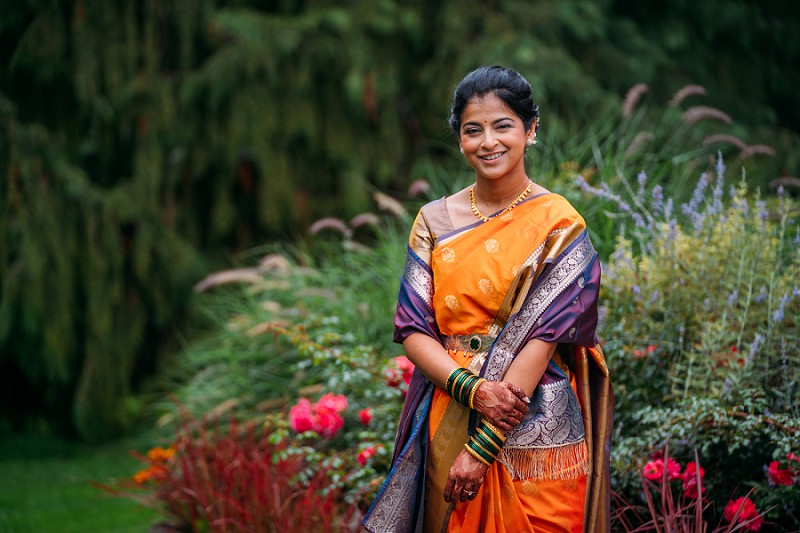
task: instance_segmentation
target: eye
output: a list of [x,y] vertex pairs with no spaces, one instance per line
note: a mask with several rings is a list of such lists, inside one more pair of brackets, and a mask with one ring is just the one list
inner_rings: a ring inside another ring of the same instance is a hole
[[464,129],[464,134],[469,135],[474,135],[480,132],[479,128],[471,127]]
[[507,129],[512,127],[512,125],[508,123],[502,123],[497,126],[498,129]]

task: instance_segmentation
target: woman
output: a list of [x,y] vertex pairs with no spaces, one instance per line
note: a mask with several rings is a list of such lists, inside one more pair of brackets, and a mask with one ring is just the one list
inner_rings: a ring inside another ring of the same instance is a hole
[[395,337],[416,366],[404,406],[390,474],[363,522],[368,531],[483,532],[594,532],[609,529],[608,455],[613,400],[606,367],[595,336],[600,268],[583,220],[565,199],[530,181],[524,166],[527,148],[535,142],[539,114],[528,82],[514,70],[496,67],[480,67],[466,76],[456,88],[449,121],[464,156],[475,172],[475,183],[453,195],[427,204],[420,211],[412,228],[395,321]]

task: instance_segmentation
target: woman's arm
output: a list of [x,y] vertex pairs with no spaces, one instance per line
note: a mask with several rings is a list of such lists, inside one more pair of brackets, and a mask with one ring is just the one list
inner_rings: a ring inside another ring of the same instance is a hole
[[557,343],[544,341],[537,339],[531,339],[520,352],[509,367],[504,379],[509,382],[523,389],[528,396],[532,395],[535,388],[541,379],[555,350]]
[[[528,408],[528,399],[524,391],[516,385],[506,381],[496,382],[485,381],[479,385],[474,401],[474,408],[488,421],[504,431],[510,431],[520,422],[527,412]],[[438,341],[427,335],[420,333],[413,333],[402,342],[408,357],[422,372],[426,377],[438,387],[445,388],[446,382],[449,376],[455,369],[460,368]],[[478,395],[482,395],[482,401],[478,402]]]
[[[506,381],[522,389],[526,394],[530,396],[543,375],[556,347],[556,343],[532,339],[525,346],[512,363],[505,376]],[[461,450],[450,469],[444,490],[444,498],[446,502],[459,501],[465,501],[474,499],[485,477],[488,467],[482,463],[465,450]],[[481,385],[476,393],[475,405],[490,403],[494,401],[493,396],[484,387],[488,382]],[[517,427],[518,421],[512,426]]]

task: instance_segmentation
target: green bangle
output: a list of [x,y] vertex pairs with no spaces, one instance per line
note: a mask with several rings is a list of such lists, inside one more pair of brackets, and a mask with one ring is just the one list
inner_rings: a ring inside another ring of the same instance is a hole
[[466,384],[470,379],[473,375],[471,372],[463,374],[456,380],[454,387],[454,392],[453,397],[463,404],[462,397],[462,392]]
[[472,439],[469,440],[466,446],[476,454],[483,458],[486,463],[488,464],[494,461],[497,455],[495,455],[485,449],[479,444]]
[[476,432],[480,433],[483,437],[487,439],[499,448],[502,448],[504,441],[498,439],[496,435],[495,435],[490,431],[481,425],[476,428]]
[[491,462],[483,458],[479,453],[475,451],[466,444],[464,446],[468,453],[474,457],[482,463],[488,466],[491,466]]
[[468,406],[468,399],[472,389],[474,385],[479,378],[473,374],[470,374],[464,382],[463,382],[458,394],[459,396],[459,402],[463,404]]
[[464,373],[469,371],[463,367],[458,367],[451,372],[446,380],[445,389],[450,395],[452,392],[453,386],[457,377]]
[[472,434],[471,440],[480,445],[484,449],[490,453],[495,457],[499,454],[500,448],[495,444],[487,439],[479,433]]

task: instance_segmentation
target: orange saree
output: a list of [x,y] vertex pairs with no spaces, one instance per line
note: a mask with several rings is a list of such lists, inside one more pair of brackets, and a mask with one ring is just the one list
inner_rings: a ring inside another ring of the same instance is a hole
[[392,471],[363,523],[369,531],[492,532],[561,532],[604,531],[608,517],[608,439],[611,417],[611,391],[600,350],[595,347],[596,303],[600,269],[582,219],[564,198],[544,193],[487,222],[456,229],[451,225],[443,199],[422,208],[413,227],[398,305],[395,341],[418,331],[438,339],[457,363],[488,379],[501,380],[516,355],[528,340],[536,338],[560,344],[534,394],[529,414],[508,437],[502,453],[489,470],[475,500],[447,505],[442,495],[450,466],[468,439],[475,415],[416,373],[409,390],[396,445]]

